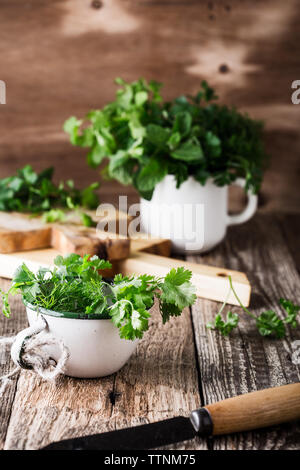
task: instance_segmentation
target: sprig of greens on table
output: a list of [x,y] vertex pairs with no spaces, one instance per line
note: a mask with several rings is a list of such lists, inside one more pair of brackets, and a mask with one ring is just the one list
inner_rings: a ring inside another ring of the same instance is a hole
[[159,301],[160,309],[163,323],[167,322],[171,316],[179,316],[184,308],[193,304],[196,299],[195,290],[190,281],[192,273],[182,267],[172,270],[163,278],[147,275],[127,277],[120,274],[116,275],[111,283],[104,280],[98,271],[112,267],[109,262],[99,259],[96,255],[91,258],[87,254],[83,258],[76,254],[71,254],[64,257],[60,256],[56,257],[54,269],[40,268],[36,275],[24,264],[19,267],[14,276],[10,290],[6,293],[2,292],[3,312],[8,318],[11,313],[8,298],[9,294],[21,293],[24,301],[37,309],[41,307],[58,312],[69,312],[78,313],[80,318],[97,316],[106,319],[111,319],[115,326],[119,328],[121,338],[132,340],[136,338],[141,338],[147,329],[150,315],[149,310],[153,305],[156,297]]
[[[229,276],[230,289],[229,292],[232,291],[243,311],[255,321],[259,333],[263,336],[267,336],[274,335],[278,338],[283,338],[286,333],[286,329],[285,325],[289,325],[293,328],[297,328],[297,316],[300,310],[300,306],[294,304],[292,301],[281,298],[279,299],[279,303],[285,311],[286,315],[282,320],[274,310],[269,310],[262,312],[258,317],[252,313],[243,305],[236,292],[233,286],[231,276]],[[237,313],[228,312],[226,320],[223,320],[221,315],[227,303],[227,299],[226,298],[213,322],[206,325],[208,329],[214,329],[220,331],[221,334],[225,336],[229,335],[232,330],[237,327],[239,321],[239,317]]]
[[16,175],[0,179],[0,211],[14,211],[30,213],[34,215],[43,213],[43,218],[45,222],[65,221],[65,213],[64,209],[69,209],[78,211],[83,224],[87,226],[94,225],[90,216],[81,211],[81,208],[92,209],[96,208],[99,204],[99,200],[95,191],[99,188],[99,183],[94,183],[82,190],[75,188],[73,180],[68,180],[56,186],[52,180],[54,169],[48,168],[37,174],[30,165],[26,165],[25,167],[17,171]]
[[116,94],[116,99],[101,109],[90,111],[83,120],[72,116],[64,123],[64,130],[69,134],[71,143],[77,146],[90,148],[87,159],[89,165],[96,169],[107,156],[109,162],[103,173],[125,185],[132,184],[145,199],[151,199],[155,186],[168,174],[174,174],[178,188],[191,174],[203,185],[211,176],[216,184],[222,186],[230,183],[238,177],[244,177],[246,181],[246,189],[251,188],[255,193],[259,189],[266,158],[262,142],[262,124],[237,111],[236,109],[214,103],[217,98],[213,89],[203,80],[199,93],[194,96],[180,96],[172,101],[163,101],[160,92],[161,84],[153,80],[148,82],[142,79],[129,83],[119,78],[115,81],[120,87]]

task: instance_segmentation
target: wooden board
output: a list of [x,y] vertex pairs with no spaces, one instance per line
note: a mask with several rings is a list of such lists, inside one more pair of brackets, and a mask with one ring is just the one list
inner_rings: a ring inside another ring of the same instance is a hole
[[[115,229],[113,233],[109,233],[92,227],[84,227],[81,222],[80,218],[75,211],[65,214],[66,221],[59,223],[45,223],[41,217],[33,217],[29,214],[0,212],[0,253],[9,253],[27,251],[52,247],[62,254],[72,253],[76,253],[82,256],[87,253],[112,261],[122,259],[129,256],[130,248],[130,241],[127,234],[123,235],[118,232],[117,224],[119,224],[119,213],[114,214]],[[99,218],[92,213],[93,218],[97,224]],[[129,221],[126,216],[126,228]]]
[[[188,262],[172,258],[168,259],[167,263],[163,257],[145,253],[135,252],[129,258],[117,262],[118,270],[125,274],[141,274],[146,273],[160,276],[164,276],[168,273],[170,269],[182,266],[192,271],[192,282],[196,288],[196,293],[198,297],[203,297],[211,300],[224,301],[227,296],[230,289],[228,276],[231,276],[234,287],[238,296],[245,306],[248,306],[250,301],[251,287],[246,275],[244,273],[228,269],[201,264]],[[235,305],[240,305],[231,291],[228,297],[228,303]]]
[[[31,250],[6,254],[0,253],[0,277],[11,279],[19,265],[25,262],[29,268],[35,273],[39,267],[52,267],[55,257],[62,254],[62,252],[53,248],[46,248],[48,249]],[[131,241],[131,252],[134,253],[139,251],[143,252],[156,253],[163,256],[170,256],[170,240],[156,239],[140,240],[136,239]],[[105,270],[102,275],[109,276],[116,274],[119,266],[112,262],[113,266],[112,270]]]
[[[232,277],[234,287],[241,301],[247,306],[249,305],[251,291],[251,287],[245,274],[237,271],[192,263],[188,263],[184,261],[157,255],[152,253],[160,251],[160,241],[155,239],[152,245],[149,239],[147,248],[146,240],[135,245],[136,241],[132,240],[133,247],[130,257],[113,263],[112,269],[103,271],[104,276],[110,277],[119,272],[129,275],[146,273],[158,276],[163,276],[167,274],[171,268],[175,268],[182,266],[192,271],[192,281],[196,288],[196,292],[197,296],[219,301],[223,301],[227,296],[229,289],[228,275]],[[40,250],[7,254],[0,254],[0,276],[5,277],[12,278],[14,273],[18,266],[24,262],[31,270],[36,271],[39,266],[48,267],[52,267],[54,258],[61,253],[58,250],[50,249]],[[228,296],[228,303],[238,306],[238,301],[232,293]],[[150,251],[150,253],[145,253],[148,247]],[[142,247],[143,251],[139,251]]]

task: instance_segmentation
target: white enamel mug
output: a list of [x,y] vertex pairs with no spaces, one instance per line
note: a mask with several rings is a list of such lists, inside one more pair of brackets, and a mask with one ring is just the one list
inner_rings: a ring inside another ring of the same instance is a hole
[[[93,317],[79,318],[79,314],[54,312],[39,307],[38,314],[31,305],[26,305],[27,315],[30,327],[21,331],[17,336],[11,354],[14,361],[23,368],[29,368],[22,362],[22,346],[26,340],[42,330],[38,328],[41,323],[41,316],[46,323],[45,335],[49,334],[66,347],[69,354],[66,365],[65,374],[69,376],[81,378],[90,378],[103,377],[114,373],[124,366],[136,348],[138,340],[131,341],[119,338],[119,329],[114,326],[110,319],[91,318]],[[57,361],[61,352],[60,346],[43,346],[46,350],[47,355]]]
[[[151,202],[141,198],[140,213],[141,231],[157,238],[169,238],[172,242],[173,252],[195,254],[209,251],[222,241],[226,234],[227,226],[244,223],[253,216],[257,208],[257,196],[248,191],[248,202],[244,210],[239,215],[228,215],[228,186],[218,187],[211,179],[203,186],[191,176],[177,189],[174,175],[167,175],[164,180],[156,185]],[[245,188],[245,180],[239,177],[232,184]]]

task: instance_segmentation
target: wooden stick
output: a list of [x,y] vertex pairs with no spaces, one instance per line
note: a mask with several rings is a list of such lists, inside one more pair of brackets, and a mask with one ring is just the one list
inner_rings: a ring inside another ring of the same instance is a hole
[[[223,302],[227,297],[229,290],[229,285],[228,276],[231,275],[234,288],[241,301],[245,306],[249,306],[251,290],[251,287],[246,275],[244,273],[228,269],[214,267],[200,264],[196,264],[175,259],[145,253],[135,252],[128,258],[118,262],[118,270],[124,274],[141,274],[146,273],[158,276],[164,276],[171,268],[175,268],[182,266],[192,271],[192,282],[196,287],[196,292],[197,296],[217,301]],[[227,303],[235,305],[240,305],[231,291]]]

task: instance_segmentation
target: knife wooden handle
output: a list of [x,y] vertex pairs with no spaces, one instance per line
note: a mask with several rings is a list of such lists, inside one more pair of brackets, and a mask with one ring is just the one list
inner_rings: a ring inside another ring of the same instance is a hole
[[191,413],[191,420],[197,432],[201,434],[207,434],[218,435],[250,430],[270,426],[300,418],[300,383],[277,387],[271,388],[242,395],[227,399],[204,407]]

